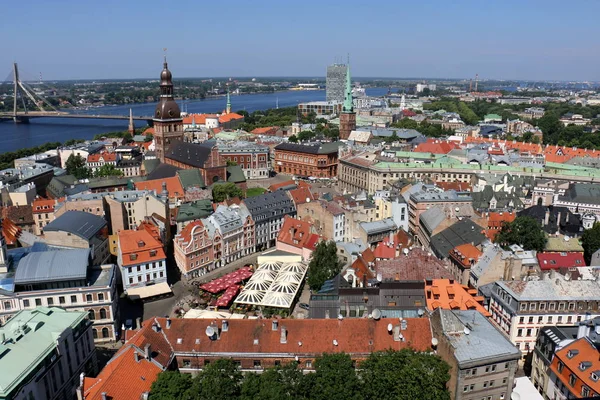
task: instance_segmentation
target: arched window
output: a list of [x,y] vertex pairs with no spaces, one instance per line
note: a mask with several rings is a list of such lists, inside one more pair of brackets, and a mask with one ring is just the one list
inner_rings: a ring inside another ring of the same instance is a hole
[[100,319],[105,319],[107,318],[107,314],[105,309],[101,308],[103,309],[100,309]]
[[212,179],[213,183],[218,181],[219,180],[219,176],[215,175]]
[[94,319],[95,321],[95,311],[92,309],[91,308],[88,312],[89,319],[93,321]]
[[108,328],[104,327],[103,329],[102,327],[102,337],[104,338],[108,338],[109,336],[109,332]]
[[92,329],[93,337],[95,339],[99,338],[98,337],[98,334],[96,329]]

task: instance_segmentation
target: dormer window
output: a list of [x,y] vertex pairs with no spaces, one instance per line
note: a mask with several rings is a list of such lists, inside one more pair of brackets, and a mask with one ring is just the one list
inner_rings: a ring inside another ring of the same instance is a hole
[[153,257],[157,255],[157,251],[155,250],[150,250],[150,256]]
[[590,377],[594,382],[598,382],[600,373],[600,371],[595,371],[591,373]]
[[132,260],[132,261],[137,259],[137,254],[134,253],[129,255],[130,260]]
[[579,365],[579,369],[582,371],[584,371],[592,366],[592,363],[589,361],[582,361]]
[[570,359],[571,359],[576,356],[579,352],[578,350],[574,349],[573,350],[569,350],[567,353],[567,357]]
[[141,240],[139,241],[138,242],[138,246],[139,248],[143,248],[145,246],[145,242]]

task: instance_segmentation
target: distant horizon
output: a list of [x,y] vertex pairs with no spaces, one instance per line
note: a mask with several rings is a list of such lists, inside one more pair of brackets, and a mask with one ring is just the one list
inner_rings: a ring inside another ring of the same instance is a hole
[[230,0],[225,8],[220,2],[199,3],[185,0],[170,4],[155,0],[106,1],[101,3],[64,0],[58,5],[54,2],[31,0],[27,2],[7,2],[2,9],[7,17],[0,26],[0,35],[6,39],[0,57],[0,80],[9,74],[13,60],[18,60],[23,79],[36,81],[41,73],[47,81],[70,80],[153,79],[159,75],[165,53],[175,77],[320,77],[325,75],[327,65],[350,60],[352,76],[385,79],[412,79],[396,77],[430,77],[417,79],[445,79],[451,77],[467,80],[479,75],[480,80],[548,82],[600,82],[600,44],[597,39],[600,35],[596,16],[600,13],[600,2],[585,2],[583,7],[567,7],[559,0],[484,2],[466,0],[451,5],[441,0],[432,0],[420,3],[383,0],[373,4],[359,0],[329,1],[305,0],[301,5],[273,0]]

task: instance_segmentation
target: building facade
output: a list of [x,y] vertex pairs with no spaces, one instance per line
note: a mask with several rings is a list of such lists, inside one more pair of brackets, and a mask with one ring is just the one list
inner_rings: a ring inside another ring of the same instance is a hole
[[0,398],[15,400],[44,399],[53,400],[74,398],[81,374],[94,373],[97,368],[95,348],[92,337],[91,324],[84,312],[68,312],[58,308],[36,307],[38,308],[17,313],[14,318],[0,328],[0,334],[3,339],[3,351],[0,357],[0,368],[3,372],[0,378]]
[[180,109],[174,99],[174,95],[172,79],[172,75],[168,67],[165,56],[163,67],[160,77],[160,100],[155,110],[153,122],[155,150],[157,157],[161,162],[165,162],[166,158],[166,153],[172,142],[183,140],[184,133],[183,130],[183,121],[181,117]]
[[[434,340],[437,350],[437,354],[450,365],[450,379],[447,385],[450,392],[450,398],[454,400],[487,399],[511,399],[515,376],[517,370],[520,353],[478,310],[446,310],[438,308],[432,314],[431,323]],[[476,343],[486,343],[486,346],[477,346]]]
[[203,275],[214,268],[214,263],[213,240],[208,231],[200,219],[186,225],[184,229],[174,237],[174,252],[176,264],[183,275],[187,277],[194,277]]
[[326,101],[335,101],[340,103],[344,101],[345,90],[345,86],[347,70],[347,66],[344,64],[333,64],[327,66],[326,81]]
[[261,145],[248,142],[239,142],[232,144],[222,144],[218,146],[219,153],[226,161],[239,165],[242,169],[247,180],[256,179],[264,179],[269,177],[270,169],[270,151],[268,146]]
[[316,143],[304,144],[282,143],[274,147],[274,154],[275,164],[274,168],[276,172],[304,177],[332,178],[337,176],[338,160],[338,149],[341,143],[335,142],[333,143]]
[[118,255],[117,260],[121,273],[123,288],[126,291],[135,288],[161,283],[167,281],[166,257],[162,243],[145,229],[138,230],[124,230],[117,233],[118,237]]
[[247,209],[254,223],[255,239],[255,250],[260,251],[275,246],[277,238],[286,215],[296,217],[296,209],[291,197],[287,191],[278,190],[274,192],[264,194],[245,199],[243,202]]

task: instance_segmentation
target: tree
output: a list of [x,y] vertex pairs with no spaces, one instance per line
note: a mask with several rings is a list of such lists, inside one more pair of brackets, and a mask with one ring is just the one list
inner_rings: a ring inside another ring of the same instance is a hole
[[440,358],[432,355],[418,353],[410,349],[403,349],[399,351],[391,350],[373,353],[360,365],[361,369],[359,375],[363,384],[363,397],[368,400],[385,398],[405,400],[419,399],[446,400],[450,398],[449,393],[446,388],[446,382],[450,379],[449,372],[449,365]]
[[312,290],[319,290],[325,281],[332,278],[341,272],[342,264],[339,260],[337,254],[337,248],[334,241],[321,241],[317,246],[313,253],[309,265],[307,282]]
[[294,135],[292,135],[288,138],[288,142],[295,143],[299,142],[298,141],[298,138]]
[[86,166],[86,160],[79,155],[71,154],[68,158],[65,165],[66,167],[67,173],[74,176],[78,179],[83,179],[91,177],[91,171]]
[[191,399],[196,400],[203,400],[207,399],[216,400],[227,400],[239,398],[241,391],[241,385],[243,377],[241,373],[235,364],[232,359],[219,359],[205,367],[193,380],[190,390],[192,395]]
[[310,140],[316,136],[316,133],[311,131],[300,131],[296,136],[299,142],[300,141]]
[[585,230],[583,234],[581,239],[584,250],[584,257],[587,265],[590,265],[592,256],[596,251],[600,249],[600,223],[595,223],[592,228]]
[[116,168],[114,165],[110,164],[104,164],[104,165],[97,169],[94,174],[95,177],[122,176],[122,171]]
[[236,166],[239,164],[236,162],[231,160],[227,160],[226,163],[227,166]]
[[307,388],[304,384],[305,380],[302,371],[298,369],[296,362],[290,362],[284,366],[266,369],[262,374],[246,374],[241,390],[243,400],[260,400],[299,399],[307,398],[306,393]]
[[221,202],[227,199],[236,197],[243,198],[243,191],[233,183],[229,182],[228,183],[218,184],[214,184],[212,192],[214,202]]
[[[315,375],[310,398],[317,400],[359,400],[363,398],[361,391],[361,385],[356,374],[352,359],[348,354],[342,353],[336,353],[334,354],[324,354],[316,359],[315,366]],[[387,399],[387,396],[382,397]]]
[[158,375],[157,380],[152,384],[149,399],[152,400],[187,400],[192,398],[190,391],[190,387],[192,383],[192,376],[189,374],[182,374],[178,372],[170,371],[164,371]]
[[494,241],[505,247],[513,244],[517,244],[527,250],[543,251],[547,242],[547,238],[538,221],[533,218],[526,216],[521,216],[509,223],[504,222],[501,230],[496,237]]

